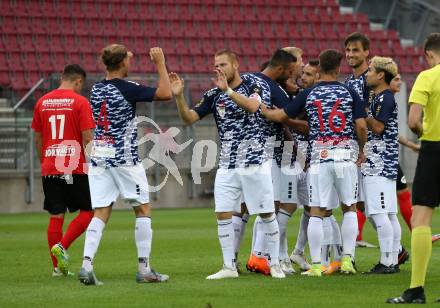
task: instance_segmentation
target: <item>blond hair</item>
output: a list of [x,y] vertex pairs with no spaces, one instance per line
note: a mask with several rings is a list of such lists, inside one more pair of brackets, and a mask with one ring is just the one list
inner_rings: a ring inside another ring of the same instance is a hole
[[376,70],[377,71],[381,71],[388,72],[393,78],[398,75],[398,67],[396,63],[391,59],[393,58],[376,56],[371,59],[371,63],[372,65]]
[[299,58],[303,55],[303,50],[297,47],[290,46],[292,47],[285,47],[281,49],[293,55],[294,57]]
[[119,69],[120,65],[120,64],[125,58],[128,54],[128,50],[127,49],[124,45],[118,44],[111,44],[102,49],[101,54],[101,58],[108,71],[115,71]]

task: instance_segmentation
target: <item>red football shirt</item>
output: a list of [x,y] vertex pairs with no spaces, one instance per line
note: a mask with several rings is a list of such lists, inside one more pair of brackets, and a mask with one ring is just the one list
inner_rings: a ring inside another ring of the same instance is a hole
[[71,90],[57,89],[50,92],[38,100],[35,106],[32,127],[36,132],[40,132],[42,136],[42,152],[41,163],[43,176],[49,175],[68,174],[85,174],[87,171],[81,132],[85,130],[94,129],[95,125],[90,105],[87,99]]

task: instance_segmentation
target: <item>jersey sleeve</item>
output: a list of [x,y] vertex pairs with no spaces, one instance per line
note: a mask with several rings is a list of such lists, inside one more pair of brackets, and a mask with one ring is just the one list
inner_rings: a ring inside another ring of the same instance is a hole
[[213,90],[209,90],[211,91],[206,92],[203,96],[199,103],[194,107],[194,111],[199,115],[200,119],[213,112],[212,111],[212,106],[214,95],[210,92]]
[[429,98],[430,90],[431,83],[428,76],[423,72],[418,75],[418,76],[414,84],[411,92],[409,98],[409,102],[419,104],[425,107],[427,103]]
[[272,104],[279,108],[284,108],[292,103],[292,101],[287,93],[278,85],[271,87],[271,100]]
[[151,102],[155,99],[154,98],[157,88],[149,87],[141,85],[135,82],[129,81],[127,81],[124,96],[127,100],[128,101],[132,103],[141,102]]
[[284,107],[284,110],[287,115],[291,118],[293,118],[299,114],[304,109],[306,105],[307,97],[310,92],[309,90],[305,90],[301,92],[292,100],[291,102]]
[[382,101],[379,101],[379,103],[376,107],[376,110],[379,109],[376,113],[375,119],[385,124],[389,121],[388,120],[391,116],[396,106],[394,98],[390,95],[384,95]]
[[353,100],[353,120],[355,120],[361,118],[366,118],[367,116],[365,108],[365,103],[359,96],[356,92],[356,91],[351,88],[348,88]]
[[82,131],[92,129],[96,128],[95,127],[95,123],[91,107],[89,103],[86,99],[82,99],[79,111],[79,120],[80,130]]
[[40,114],[39,109],[39,105],[40,107],[39,101],[38,101],[34,108],[34,112],[32,122],[32,126],[31,124],[32,129],[36,132],[41,132],[42,130],[42,126]]

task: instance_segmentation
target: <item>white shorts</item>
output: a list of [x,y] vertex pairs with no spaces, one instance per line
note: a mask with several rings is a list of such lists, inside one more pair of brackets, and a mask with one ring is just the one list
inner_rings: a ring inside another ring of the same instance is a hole
[[356,163],[350,162],[325,162],[327,163],[312,164],[309,170],[309,206],[314,207],[320,207],[330,209],[334,209],[336,205],[335,194],[335,190],[339,199],[337,203],[339,207],[339,201],[348,206],[357,203],[357,194],[358,176]]
[[279,192],[279,199],[280,203],[291,204],[298,204],[298,181],[300,177],[303,172],[299,164],[295,164],[295,167],[284,167],[280,168],[281,172]]
[[297,187],[297,192],[298,206],[307,206],[309,205],[308,184],[308,172],[303,172],[298,176]]
[[362,168],[358,167],[358,193],[357,202],[365,202],[365,194],[363,181],[364,177],[361,171],[361,169]]
[[393,214],[397,213],[397,202],[396,181],[380,176],[365,176],[363,181],[366,194],[365,207],[365,212],[368,217],[374,214]]
[[277,164],[275,159],[272,160],[271,171],[272,181],[273,193],[274,201],[280,201],[280,196],[281,176],[281,169]]
[[215,208],[215,212],[241,212],[241,205],[242,196],[245,201],[249,214],[271,213],[275,212],[271,174],[271,168],[270,163],[266,163],[261,166],[235,169],[218,169],[215,180],[214,190]]
[[148,183],[145,171],[140,163],[139,165],[128,166],[124,166],[106,169],[98,167],[91,166],[88,173],[91,198],[92,204],[92,208],[98,208],[107,207],[117,200],[118,196],[121,195],[123,199],[133,207],[138,206],[142,204],[149,203]]

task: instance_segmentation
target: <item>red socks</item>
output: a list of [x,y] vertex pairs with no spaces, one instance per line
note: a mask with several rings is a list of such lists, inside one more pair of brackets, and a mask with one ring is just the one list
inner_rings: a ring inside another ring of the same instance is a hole
[[362,234],[363,228],[367,218],[366,217],[364,213],[358,210],[356,211],[358,222],[358,235],[356,239],[356,241],[362,241]]
[[90,222],[93,217],[94,212],[92,211],[86,211],[80,210],[80,212],[75,219],[72,220],[67,229],[62,240],[60,238],[61,244],[65,249],[68,249],[75,239],[81,235],[87,228]]
[[51,217],[50,216],[49,224],[47,230],[47,237],[49,249],[49,251],[52,261],[54,268],[57,267],[57,261],[50,251],[53,245],[54,245],[60,242],[62,238],[62,230],[64,219],[65,218]]
[[408,190],[404,190],[404,191],[398,193],[397,195],[401,214],[410,230],[412,230],[411,223],[411,218],[413,210],[411,202],[411,194]]

